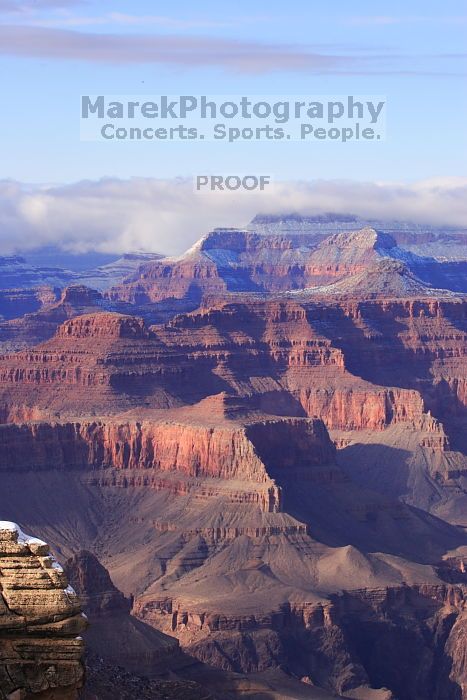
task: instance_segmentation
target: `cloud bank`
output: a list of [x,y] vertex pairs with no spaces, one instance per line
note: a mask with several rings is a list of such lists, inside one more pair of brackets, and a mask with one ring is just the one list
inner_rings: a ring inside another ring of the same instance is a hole
[[217,226],[243,227],[258,213],[274,214],[296,212],[304,215],[331,212],[356,214],[363,217],[391,220],[397,219],[433,225],[467,226],[467,178],[443,178],[410,184],[340,181],[278,182],[270,186],[269,191],[254,193],[216,192],[205,194],[195,193],[191,179],[168,180],[137,178],[125,180],[107,178],[96,181],[84,181],[62,186],[31,186],[12,181],[0,181],[0,255],[29,250],[45,245],[56,245],[65,250],[76,252],[96,251],[118,253],[135,250],[144,250],[169,254],[181,253],[203,234]]
[[380,57],[359,55],[330,55],[307,48],[222,38],[172,35],[95,33],[46,27],[18,25],[0,25],[0,54],[14,56],[61,60],[76,60],[94,63],[121,64],[168,64],[191,67],[210,66],[227,69],[235,72],[256,73],[275,71],[309,71],[323,73],[370,69]]
[[[458,63],[465,57],[463,53],[422,55],[400,54],[386,48],[324,44],[294,44],[241,39],[210,35],[188,34],[182,30],[206,29],[212,30],[226,24],[203,20],[178,19],[160,15],[136,15],[113,12],[98,16],[84,16],[67,12],[51,17],[31,14],[32,3],[19,4],[24,9],[17,13],[18,21],[1,22],[2,14],[7,18],[12,16],[10,0],[0,0],[0,55],[61,61],[76,61],[117,66],[124,65],[163,65],[192,69],[209,67],[226,72],[251,75],[281,72],[323,75],[463,75],[464,67],[460,70]],[[367,20],[382,24],[397,22],[397,18],[388,17],[352,18],[357,23]],[[133,32],[135,26],[148,27],[158,25],[173,33]],[[118,25],[122,31],[82,31],[85,26]],[[58,6],[67,4],[65,0],[42,0],[41,8],[48,3]]]

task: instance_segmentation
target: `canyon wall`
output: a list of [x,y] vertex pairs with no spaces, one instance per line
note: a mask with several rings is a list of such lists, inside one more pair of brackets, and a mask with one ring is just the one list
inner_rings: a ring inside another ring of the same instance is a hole
[[[459,300],[441,301],[437,299],[362,302],[272,301],[231,302],[179,316],[168,324],[146,328],[141,319],[108,313],[77,317],[60,326],[54,338],[34,349],[0,357],[0,421],[46,416],[47,411],[85,415],[86,407],[103,415],[142,404],[158,407],[194,402],[222,391],[247,398],[252,405],[274,413],[275,396],[288,394],[295,403],[295,415],[321,416],[329,429],[381,429],[394,422],[420,421],[428,409],[440,420],[464,420],[467,397],[465,339],[467,305]],[[294,410],[290,400],[287,411]]]
[[[283,472],[288,479],[299,472],[327,470],[335,464],[335,450],[321,420],[292,419],[266,419],[241,425],[232,422],[215,426],[163,420],[115,422],[94,421],[90,422],[9,424],[0,426],[0,471],[46,471],[52,469],[104,472],[96,477],[101,484],[132,485],[184,493],[198,490],[208,496],[218,494],[223,480],[236,482],[236,489],[227,490],[229,498],[239,502],[252,500],[268,511],[280,509],[281,491],[272,477]],[[218,484],[200,486],[203,478],[218,480]]]
[[[201,660],[209,661],[226,670],[255,672],[279,663],[295,675],[348,697],[382,698],[375,689],[391,688],[393,695],[383,696],[406,700],[440,700],[464,698],[467,668],[462,640],[466,632],[464,608],[465,592],[462,586],[444,585],[425,585],[344,592],[325,602],[285,605],[268,615],[226,615],[190,610],[170,599],[148,600],[143,596],[136,602],[135,611],[140,618],[179,637],[187,650]],[[251,653],[245,653],[246,646]]]

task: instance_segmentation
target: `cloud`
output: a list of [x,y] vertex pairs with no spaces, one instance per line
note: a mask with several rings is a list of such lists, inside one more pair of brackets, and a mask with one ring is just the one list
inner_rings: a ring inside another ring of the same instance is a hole
[[171,254],[180,254],[204,233],[217,226],[244,227],[258,212],[274,214],[296,212],[303,214],[316,214],[328,212],[347,213],[384,220],[397,219],[433,225],[449,225],[467,227],[467,178],[442,178],[410,184],[340,181],[278,182],[262,193],[215,192],[207,194],[195,193],[191,179],[162,180],[141,178],[126,180],[106,178],[96,181],[84,181],[62,186],[31,186],[12,181],[0,181],[0,255],[47,245],[56,245],[68,251],[83,252],[94,250],[102,252],[122,252],[140,249]]
[[[431,58],[453,61],[464,57],[463,54],[436,55],[420,57],[409,56],[399,55],[379,49],[377,53],[367,47],[352,48],[318,44],[314,46],[308,46],[260,42],[220,37],[180,34],[121,33],[91,32],[47,26],[42,26],[40,19],[27,25],[21,24],[0,24],[0,55],[46,59],[59,61],[68,60],[115,65],[134,64],[161,64],[191,68],[211,67],[237,73],[258,74],[277,72],[303,72],[307,74],[364,75],[453,75],[437,69],[433,71],[422,64]],[[83,24],[94,22],[93,18],[81,17]],[[405,65],[409,60],[410,68]]]
[[75,60],[116,64],[143,63],[165,63],[177,65],[222,67],[239,72],[260,73],[270,71],[286,71],[329,72],[346,70],[353,66],[356,68],[371,64],[372,58],[352,55],[331,55],[288,45],[265,44],[258,42],[209,37],[167,35],[91,33],[61,29],[16,25],[0,25],[0,54],[62,60]]

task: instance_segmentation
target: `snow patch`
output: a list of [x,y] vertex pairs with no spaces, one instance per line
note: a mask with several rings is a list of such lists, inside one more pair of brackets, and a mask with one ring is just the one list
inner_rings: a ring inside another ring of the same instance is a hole
[[0,531],[3,530],[18,533],[18,542],[22,544],[26,544],[28,545],[33,544],[38,545],[42,545],[46,546],[47,543],[39,539],[25,534],[17,524],[13,522],[9,521],[0,521]]
[[[27,535],[22,530],[17,524],[11,521],[0,521],[0,531],[16,532],[18,535],[18,543],[27,546],[32,545],[47,546],[47,543],[38,538]],[[51,560],[51,567],[58,572],[63,573],[63,569],[53,556],[49,555]],[[72,586],[68,585],[63,591],[67,595],[78,597]]]

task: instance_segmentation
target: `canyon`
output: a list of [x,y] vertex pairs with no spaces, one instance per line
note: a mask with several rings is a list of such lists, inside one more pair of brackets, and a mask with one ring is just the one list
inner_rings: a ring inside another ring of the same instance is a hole
[[[200,697],[343,697],[380,700],[458,700],[467,697],[465,634],[467,471],[467,301],[462,259],[441,262],[404,248],[404,231],[377,231],[368,225],[356,230],[284,232],[282,222],[272,222],[280,229],[270,234],[217,228],[183,256],[147,261],[121,283],[101,292],[81,285],[64,289],[40,308],[0,324],[3,353],[0,357],[0,514],[52,543],[92,622],[85,636],[94,655],[89,672],[97,689],[99,673],[120,666],[150,679],[152,689],[138,681],[142,693],[155,693],[165,664]],[[115,640],[125,633],[132,642],[125,654]]]

